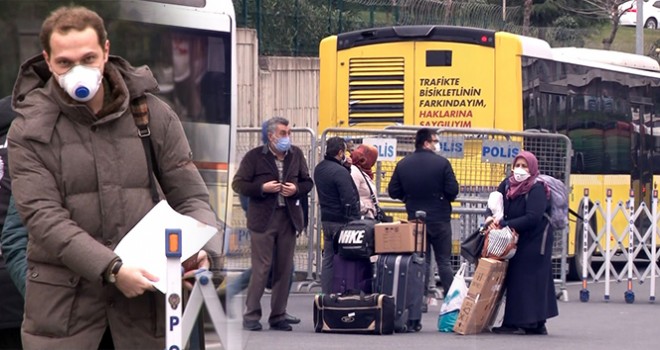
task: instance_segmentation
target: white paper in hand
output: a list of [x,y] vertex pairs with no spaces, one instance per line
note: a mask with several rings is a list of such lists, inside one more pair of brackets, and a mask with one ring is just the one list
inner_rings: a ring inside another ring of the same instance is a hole
[[158,282],[153,283],[156,288],[162,292],[166,291],[167,260],[165,253],[165,229],[180,229],[182,233],[181,245],[182,251],[181,261],[184,261],[200,250],[217,231],[215,227],[204,224],[191,217],[178,213],[168,205],[167,201],[162,200],[137,223],[134,228],[129,231],[116,247],[115,252],[122,260],[124,264],[142,268],[160,278]]

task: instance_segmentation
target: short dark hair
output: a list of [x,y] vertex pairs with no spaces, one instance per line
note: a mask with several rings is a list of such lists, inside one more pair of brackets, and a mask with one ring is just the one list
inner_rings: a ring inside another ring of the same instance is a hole
[[432,136],[434,133],[433,129],[427,128],[422,128],[417,131],[415,141],[415,148],[418,149],[423,148],[425,142],[430,141],[432,140]]
[[53,32],[65,34],[72,30],[83,31],[90,26],[97,34],[99,44],[104,51],[107,38],[107,33],[105,28],[103,19],[95,12],[82,6],[63,6],[53,11],[43,22],[40,34],[40,40],[42,47],[49,56],[51,52],[50,40]]
[[344,139],[340,137],[332,137],[326,141],[326,150],[325,155],[333,157],[337,155],[340,151],[345,151],[346,149],[346,143]]

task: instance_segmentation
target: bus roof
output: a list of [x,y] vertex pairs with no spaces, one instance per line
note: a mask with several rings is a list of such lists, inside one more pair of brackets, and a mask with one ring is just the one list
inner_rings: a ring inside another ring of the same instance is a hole
[[569,47],[553,48],[545,41],[537,38],[522,36],[517,36],[521,43],[523,56],[540,58],[578,65],[585,66],[626,73],[646,76],[654,78],[660,78],[660,64],[654,59],[647,56],[615,51],[584,48]]
[[613,51],[584,48],[568,47],[561,48],[552,48],[553,57],[557,60],[577,58],[592,62],[597,62],[619,66],[634,68],[658,72],[660,72],[660,66],[656,60],[650,57],[646,56],[629,53]]

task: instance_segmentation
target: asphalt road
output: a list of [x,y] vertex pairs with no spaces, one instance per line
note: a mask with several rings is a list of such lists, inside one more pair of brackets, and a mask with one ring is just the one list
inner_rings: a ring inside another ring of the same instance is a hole
[[[627,304],[624,298],[627,283],[611,283],[610,302],[604,302],[605,285],[601,282],[588,285],[590,301],[585,303],[579,300],[580,283],[569,284],[567,288],[569,300],[559,302],[560,315],[548,321],[549,336],[539,336],[499,335],[488,333],[464,336],[452,333],[439,333],[436,327],[440,305],[431,305],[429,312],[423,315],[423,329],[418,333],[397,334],[384,336],[333,334],[314,334],[312,307],[313,293],[292,293],[289,300],[289,312],[303,320],[292,332],[270,331],[267,326],[270,296],[266,294],[262,301],[264,315],[262,322],[266,328],[259,332],[241,331],[240,318],[230,321],[231,346],[225,347],[231,349],[268,350],[315,349],[352,349],[356,350],[385,349],[485,349],[493,350],[538,349],[633,349],[637,350],[660,349],[660,302],[650,303],[650,280],[642,284],[634,282],[635,303]],[[219,338],[212,329],[208,329],[206,335],[207,349],[222,349]]]

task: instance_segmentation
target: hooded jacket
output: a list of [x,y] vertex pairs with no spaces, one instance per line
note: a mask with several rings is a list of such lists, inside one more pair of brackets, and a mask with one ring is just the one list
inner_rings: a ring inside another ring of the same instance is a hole
[[208,191],[192,161],[192,154],[179,119],[165,103],[149,93],[157,89],[157,82],[147,67],[134,68],[121,58],[111,55],[104,68],[105,99],[103,108],[96,116],[86,105],[73,101],[52,78],[44,58],[40,55],[26,61],[21,67],[13,93],[13,106],[17,116],[9,131],[8,142],[13,191],[16,207],[29,232],[25,314],[23,326],[23,339],[25,348],[96,348],[105,330],[109,324],[116,348],[164,348],[164,297],[161,293],[147,292],[139,297],[128,299],[113,285],[104,283],[103,276],[110,263],[116,256],[113,250],[121,239],[154,205],[151,197],[146,158],[129,106],[129,99],[146,94],[150,113],[151,138],[160,172],[159,192],[177,212],[191,216],[207,224],[216,225],[216,217],[210,207]]

